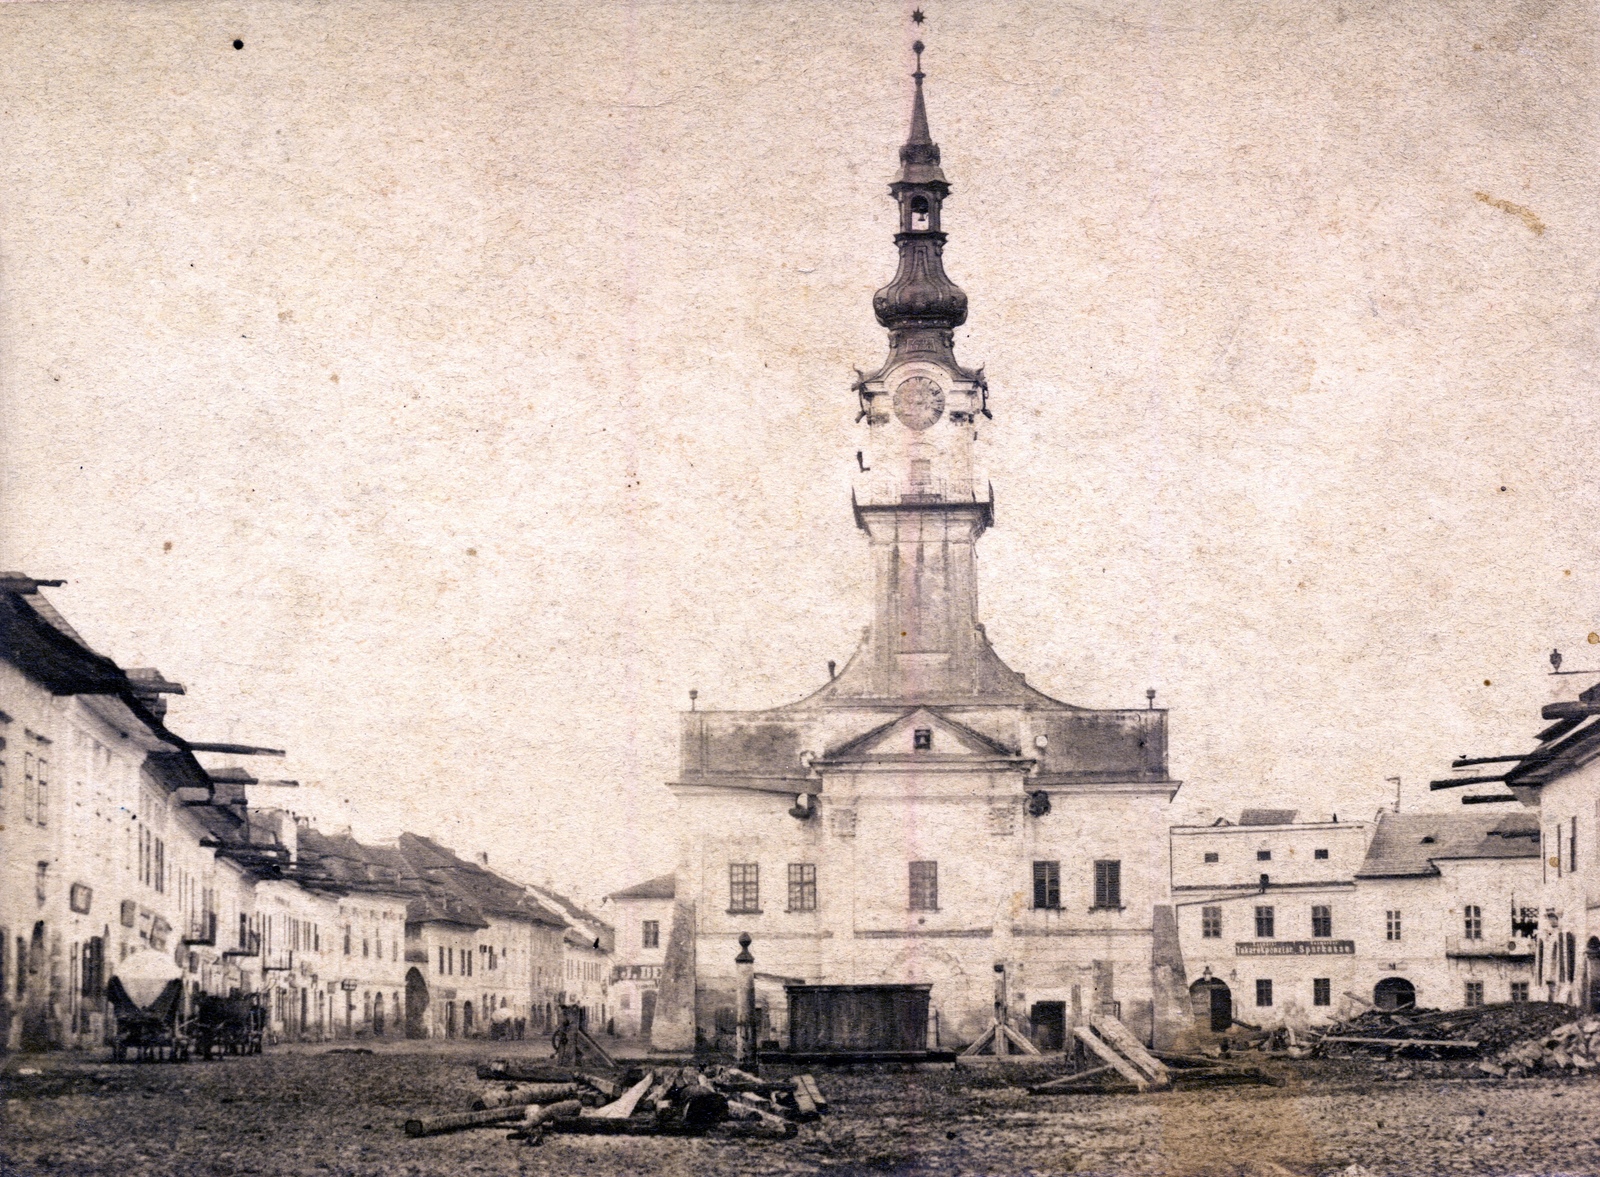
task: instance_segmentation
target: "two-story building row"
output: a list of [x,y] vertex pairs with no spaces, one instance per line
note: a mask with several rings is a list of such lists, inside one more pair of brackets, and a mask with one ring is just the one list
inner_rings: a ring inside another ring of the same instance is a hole
[[423,838],[406,834],[388,846],[362,846],[346,835],[324,836],[286,808],[252,808],[247,794],[258,778],[236,764],[207,768],[196,755],[237,754],[251,749],[190,743],[165,728],[165,695],[184,690],[152,670],[125,671],[89,647],[26,576],[0,576],[0,1048],[99,1045],[107,1030],[106,982],[130,952],[153,951],[172,957],[191,1007],[200,994],[260,994],[272,1038],[309,1039],[396,1033],[445,1036],[546,1030],[574,987],[563,979],[580,953],[602,994],[610,932],[586,927],[579,947],[568,943],[576,925],[524,887]]
[[1537,823],[1520,814],[1451,813],[1379,814],[1375,821],[1296,822],[1292,811],[1246,810],[1239,822],[1172,829],[1173,894],[1195,1023],[1218,1032],[1233,1024],[1303,1027],[1347,1018],[1368,1007],[1458,1007],[1531,999],[1535,953],[1532,931],[1539,875]]

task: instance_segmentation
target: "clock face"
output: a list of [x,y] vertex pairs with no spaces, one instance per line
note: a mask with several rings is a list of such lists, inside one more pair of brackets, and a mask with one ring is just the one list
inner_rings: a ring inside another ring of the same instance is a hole
[[899,421],[908,428],[917,431],[925,430],[937,422],[943,413],[945,405],[945,393],[933,380],[920,376],[913,376],[901,382],[895,389],[892,402],[895,414]]

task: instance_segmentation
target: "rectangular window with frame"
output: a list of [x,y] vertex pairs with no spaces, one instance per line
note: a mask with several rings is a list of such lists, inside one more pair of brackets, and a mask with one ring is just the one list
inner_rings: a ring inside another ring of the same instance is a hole
[[1331,906],[1321,905],[1314,905],[1311,910],[1311,918],[1312,928],[1311,933],[1313,938],[1332,938],[1332,927]]
[[1331,978],[1313,978],[1313,1006],[1331,1006]]
[[938,882],[937,861],[912,861],[909,865],[909,909],[916,911],[938,911]]
[[49,814],[48,762],[42,757],[36,760],[37,793],[36,800],[36,823],[41,826],[47,825]]
[[1259,861],[1272,861],[1272,852],[1269,848],[1256,851],[1256,859]]
[[759,913],[759,865],[752,863],[734,863],[729,866],[730,893],[729,912],[742,914]]
[[23,786],[22,803],[24,820],[30,823],[34,822],[35,804],[35,778],[34,771],[35,759],[32,753],[25,751],[23,761]]
[[1273,982],[1269,979],[1256,979],[1255,984],[1255,1006],[1260,1007],[1271,1007],[1273,1003]]
[[1315,860],[1328,860],[1330,856],[1327,848],[1315,848],[1313,854]]
[[1468,940],[1481,940],[1483,936],[1482,915],[1480,906],[1468,905],[1464,909],[1464,938]]
[[653,920],[642,921],[642,947],[649,949],[658,948],[660,943],[660,928],[659,921]]
[[1386,910],[1386,941],[1400,941],[1402,937],[1402,915],[1400,910]]
[[1510,985],[1510,1001],[1514,1003],[1526,1003],[1529,999],[1530,986],[1528,981],[1512,981]]
[[1060,861],[1034,861],[1032,865],[1033,873],[1033,908],[1055,910],[1060,908]]
[[1480,980],[1469,980],[1464,983],[1464,1007],[1475,1007],[1484,1005],[1484,982]]
[[1258,939],[1275,938],[1275,909],[1271,906],[1257,906],[1254,913],[1255,929],[1255,937]]
[[788,912],[811,912],[817,910],[817,889],[816,866],[811,863],[789,863],[788,868]]
[[1120,860],[1097,860],[1094,864],[1094,908],[1099,909],[1121,909],[1122,899],[1120,869]]
[[1203,857],[1204,863],[1211,864],[1218,863],[1220,860],[1219,852],[1204,852]]
[[1221,939],[1222,935],[1222,908],[1218,906],[1207,906],[1201,908],[1201,915],[1202,937]]

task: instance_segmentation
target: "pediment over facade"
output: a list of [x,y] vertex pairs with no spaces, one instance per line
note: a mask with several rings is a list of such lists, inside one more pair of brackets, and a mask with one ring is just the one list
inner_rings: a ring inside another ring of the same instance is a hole
[[820,765],[867,761],[926,759],[948,760],[957,759],[992,761],[999,759],[1023,761],[1018,751],[928,707],[917,707],[896,718],[826,751],[816,762]]

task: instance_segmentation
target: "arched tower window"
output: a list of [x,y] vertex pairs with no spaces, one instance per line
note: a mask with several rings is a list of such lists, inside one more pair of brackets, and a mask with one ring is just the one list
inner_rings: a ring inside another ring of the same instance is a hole
[[910,203],[911,219],[910,228],[914,231],[926,231],[929,227],[930,205],[926,196],[918,195],[913,197]]

